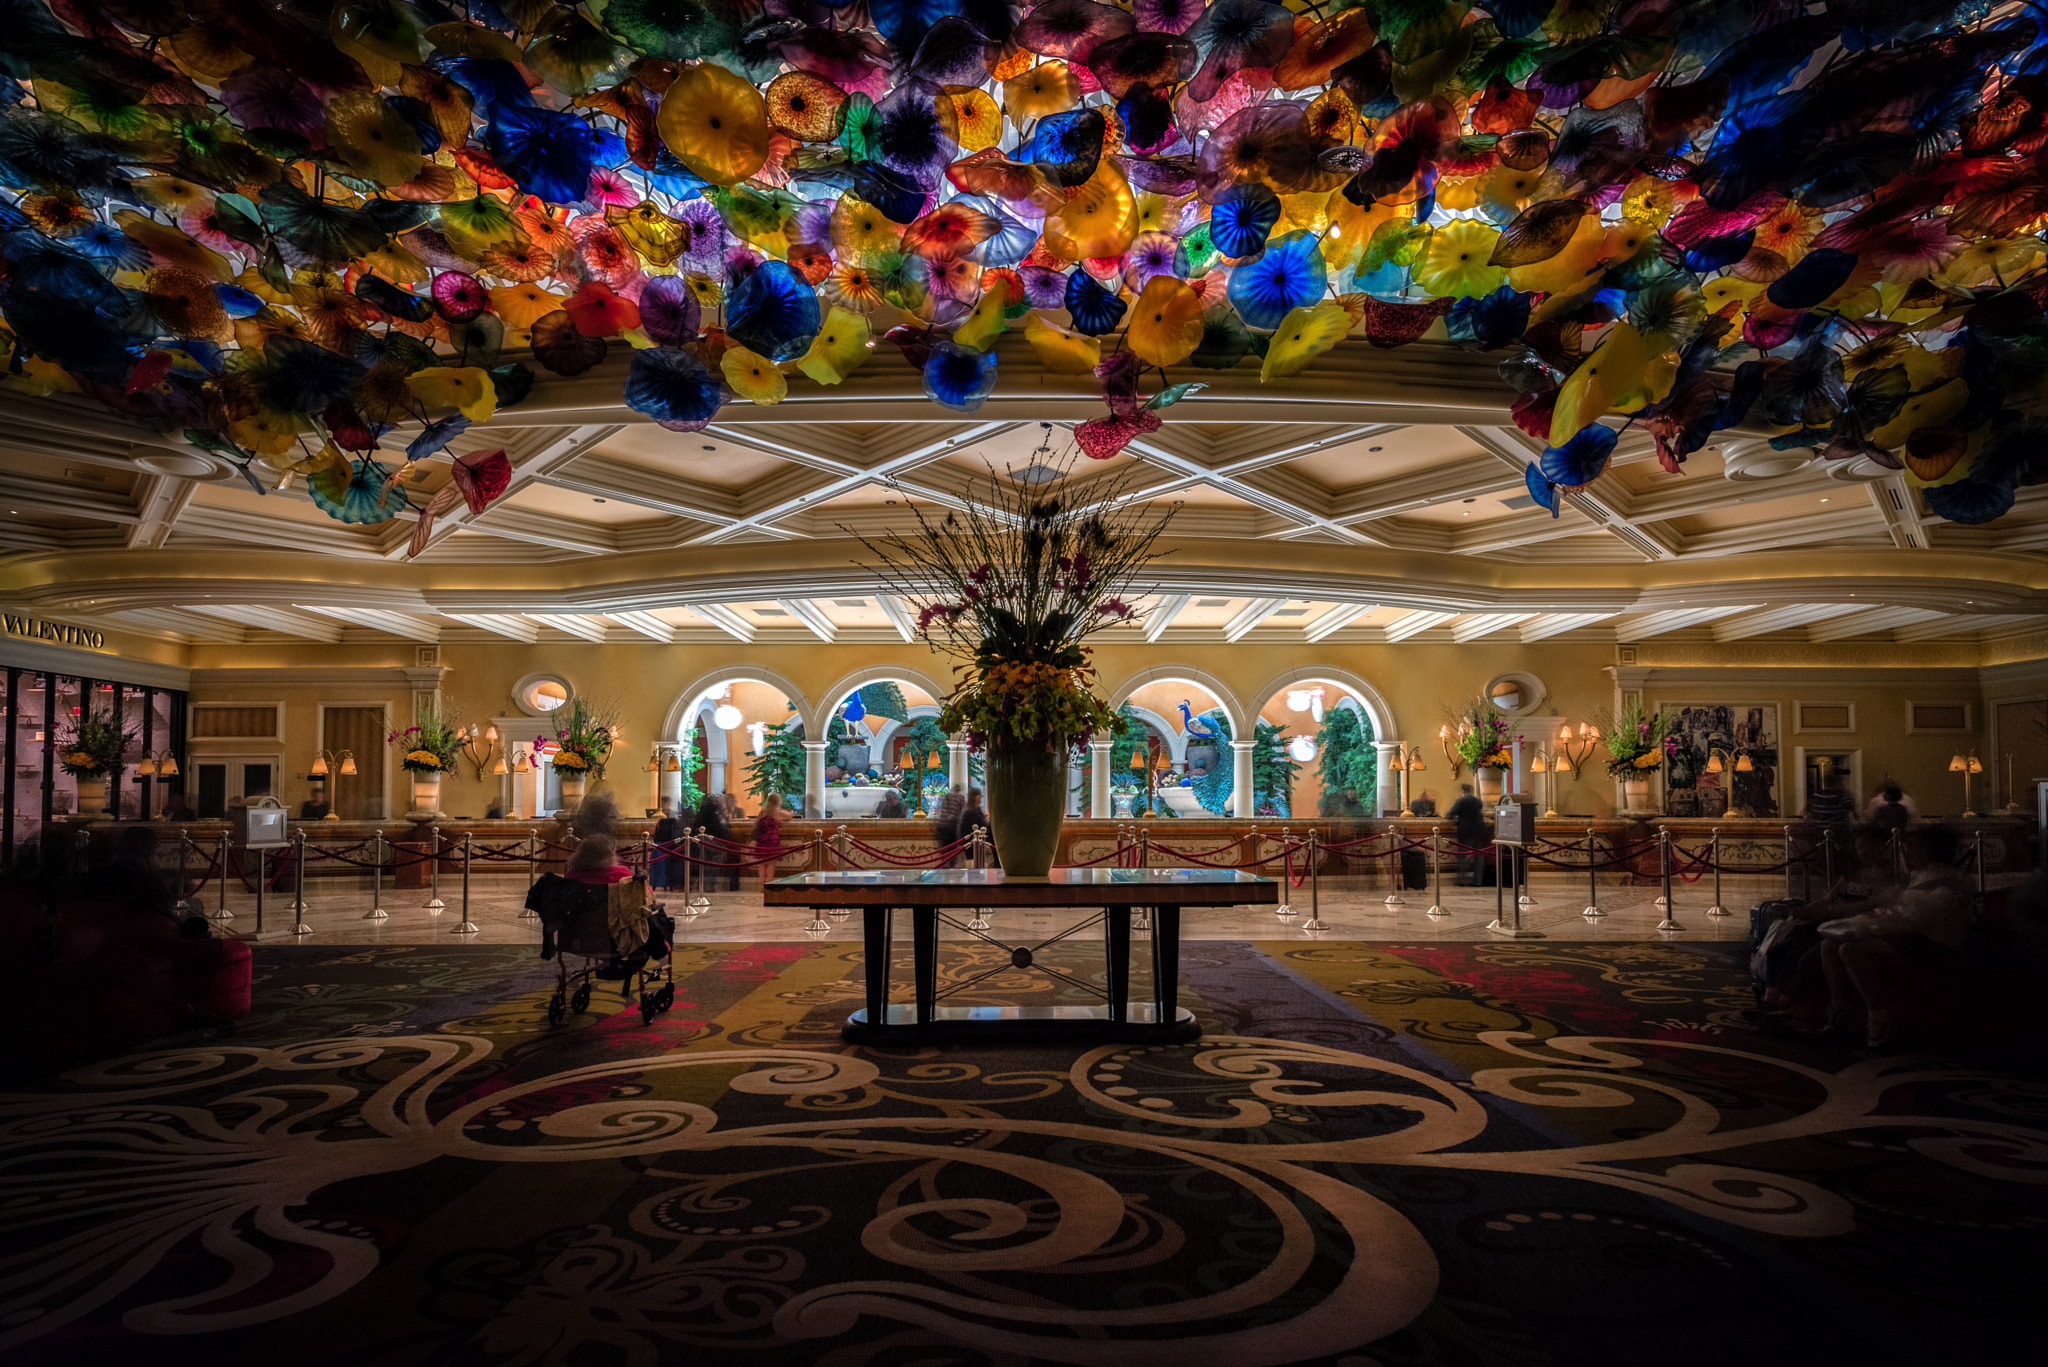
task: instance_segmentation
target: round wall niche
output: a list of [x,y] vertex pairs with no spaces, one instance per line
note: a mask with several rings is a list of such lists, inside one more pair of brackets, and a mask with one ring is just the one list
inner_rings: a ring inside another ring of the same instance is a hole
[[533,673],[522,678],[513,686],[512,695],[515,705],[528,716],[539,717],[553,714],[574,698],[575,692],[572,685],[560,675],[549,673]]
[[1548,692],[1541,680],[1528,672],[1510,671],[1497,676],[1486,685],[1483,694],[1494,709],[1506,716],[1523,716],[1533,714],[1545,700]]

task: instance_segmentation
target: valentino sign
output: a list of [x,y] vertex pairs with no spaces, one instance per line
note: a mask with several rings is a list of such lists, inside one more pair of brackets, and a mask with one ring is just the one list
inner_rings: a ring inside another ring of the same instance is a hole
[[0,619],[8,636],[47,641],[59,644],[95,650],[106,650],[106,641],[104,632],[17,614],[0,613]]

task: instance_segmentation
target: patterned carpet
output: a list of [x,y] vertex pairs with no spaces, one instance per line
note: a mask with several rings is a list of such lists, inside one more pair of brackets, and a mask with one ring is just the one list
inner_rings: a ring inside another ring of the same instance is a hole
[[[1192,942],[1184,946],[1184,998],[1207,1032],[1192,1046],[855,1050],[836,1037],[859,992],[857,944],[705,945],[678,950],[676,1007],[649,1029],[609,991],[557,1032],[544,1024],[551,974],[522,947],[258,948],[255,1015],[232,1030],[118,1058],[0,1100],[0,1357],[19,1362],[278,1364],[818,1364],[822,1367],[1530,1364],[1973,1361],[2023,1325],[2048,1212],[2048,1090],[1983,1062],[1854,1058],[1837,1047],[1755,1033],[1740,955],[1703,945]],[[1014,971],[955,1000],[1056,1000],[1039,975]],[[945,948],[954,982],[996,965],[995,951]],[[1090,974],[1083,948],[1059,967]]]

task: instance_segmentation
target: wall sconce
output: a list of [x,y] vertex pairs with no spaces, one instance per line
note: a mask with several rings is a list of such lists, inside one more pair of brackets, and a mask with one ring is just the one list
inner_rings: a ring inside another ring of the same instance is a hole
[[1588,723],[1582,723],[1575,734],[1569,723],[1560,725],[1553,755],[1558,768],[1568,772],[1579,772],[1602,740],[1600,728]]
[[180,770],[172,750],[166,749],[160,752],[146,752],[145,756],[136,766],[137,777],[153,777],[166,779],[179,776]]
[[[316,752],[316,757],[309,771],[311,777],[324,778],[331,772],[341,776],[354,776],[359,772],[351,750],[332,751],[323,749]],[[159,773],[164,772],[159,765]]]
[[[491,761],[498,748],[499,732],[494,725],[483,728],[472,722],[466,729],[466,736],[460,747],[460,753],[469,760],[473,768],[474,776],[480,779],[483,775],[486,764]],[[494,768],[493,772],[502,772]]]
[[1440,746],[1451,768],[1452,778],[1454,782],[1462,775],[1464,768],[1463,760],[1455,748],[1457,741],[1470,730],[1469,724],[1462,724],[1455,734],[1449,724],[1440,725],[1439,736]]
[[1966,817],[1974,817],[1979,815],[1973,811],[1972,794],[1972,785],[1974,776],[1984,771],[1982,763],[1973,751],[1966,755],[1959,753],[1952,757],[1948,767],[1950,772],[1960,773],[1963,777],[1965,809],[1962,815]]
[[511,773],[522,775],[530,772],[532,767],[529,761],[527,748],[520,746],[515,753]]

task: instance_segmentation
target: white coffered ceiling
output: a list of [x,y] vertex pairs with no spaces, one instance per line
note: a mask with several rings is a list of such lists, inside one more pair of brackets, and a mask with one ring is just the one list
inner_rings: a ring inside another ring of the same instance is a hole
[[[1053,375],[1024,376],[1019,395],[963,419],[875,380],[868,390],[769,409],[733,404],[703,433],[673,433],[635,419],[598,385],[549,380],[529,402],[468,433],[461,449],[506,448],[514,469],[512,492],[481,514],[442,517],[423,556],[406,561],[412,517],[359,527],[333,522],[289,482],[262,494],[178,444],[67,401],[0,395],[0,568],[31,601],[134,628],[217,642],[259,639],[268,632],[323,643],[375,637],[595,641],[908,639],[911,612],[853,566],[854,537],[904,524],[911,507],[958,507],[993,470],[1006,479],[1063,449],[1072,424],[1100,410]],[[1984,529],[1929,521],[1900,476],[1789,460],[1760,463],[1757,438],[1734,434],[1668,475],[1643,434],[1624,430],[1611,472],[1553,516],[1529,503],[1522,472],[1541,447],[1476,396],[1464,359],[1441,353],[1435,372],[1402,361],[1279,395],[1231,377],[1105,464],[1082,461],[1068,488],[1122,468],[1137,501],[1176,512],[1148,622],[1127,630],[1149,640],[1545,640],[1576,632],[1627,640],[1687,631],[1721,643],[1784,635],[1820,642],[1883,638],[1910,642],[2039,631],[2048,608],[2032,587],[2048,547],[2048,491],[2024,490],[2015,513]],[[445,477],[445,464],[428,464],[412,490],[420,503]],[[202,477],[159,473],[169,446]]]

